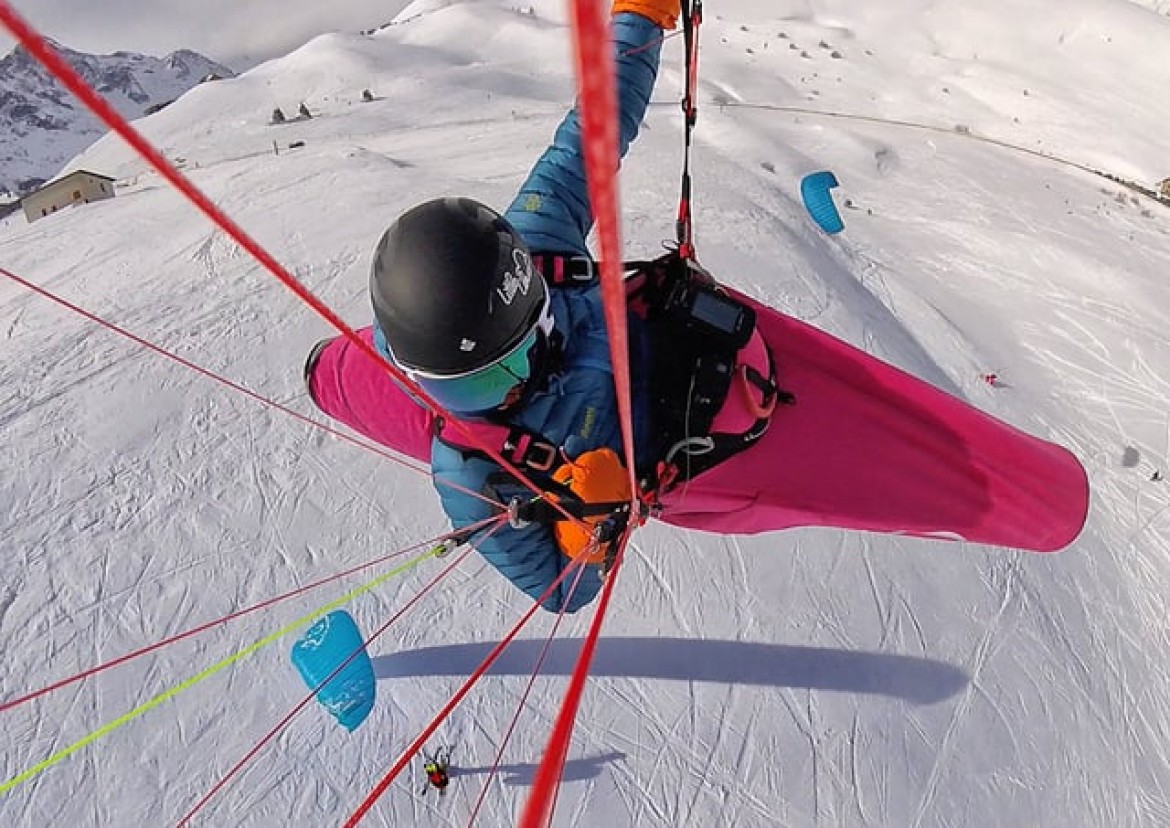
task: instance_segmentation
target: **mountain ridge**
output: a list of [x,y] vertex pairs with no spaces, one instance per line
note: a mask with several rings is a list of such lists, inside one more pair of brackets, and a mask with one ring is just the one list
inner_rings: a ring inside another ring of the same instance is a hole
[[[103,135],[106,127],[78,101],[20,45],[0,60],[0,131],[11,137],[0,150],[0,192],[27,193],[54,177],[65,163]],[[190,49],[178,49],[161,58],[124,50],[101,56],[74,51],[50,39],[46,41],[97,91],[105,97],[122,116],[134,119],[158,110],[206,79],[235,77],[234,71]]]

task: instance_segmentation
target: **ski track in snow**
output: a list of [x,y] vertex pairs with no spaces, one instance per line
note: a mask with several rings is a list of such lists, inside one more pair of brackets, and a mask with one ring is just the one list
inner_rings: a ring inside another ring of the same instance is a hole
[[[704,264],[726,281],[1078,454],[1091,475],[1092,511],[1083,537],[1058,556],[818,529],[736,538],[648,526],[631,549],[574,733],[555,824],[685,826],[1159,826],[1170,822],[1170,697],[1167,693],[1170,484],[1149,477],[1170,472],[1170,212],[1083,169],[1136,173],[1163,162],[1157,127],[1170,117],[1164,98],[1166,22],[1119,0],[1080,0],[1070,12],[1014,0],[994,11],[943,0],[884,5],[881,14],[836,0],[744,4],[705,20],[695,166],[696,234]],[[0,592],[0,682],[6,698],[442,531],[430,481],[231,393],[12,286],[0,283],[0,424],[8,473],[0,482],[8,562]],[[405,207],[441,192],[461,192],[504,206],[572,97],[561,5],[535,0],[531,16],[493,3],[417,3],[375,37],[329,35],[240,79],[201,88],[141,124],[150,139],[190,159],[189,176],[350,323],[367,324],[367,254],[387,223]],[[0,221],[0,263],[100,315],[279,402],[311,413],[299,382],[302,357],[329,329],[109,138],[78,160],[120,176],[119,198],[36,222]],[[0,823],[13,826],[172,824],[304,694],[281,641],[198,684],[0,797]],[[195,824],[312,825],[341,822],[463,679],[437,654],[432,674],[381,678],[376,713],[352,736],[308,709],[211,803]],[[5,714],[5,780],[377,573],[372,571],[186,641]],[[367,823],[464,825],[528,677],[519,667],[488,675],[435,737],[455,744],[455,780],[445,801],[420,794],[416,766],[393,784]],[[474,558],[370,648],[374,657],[499,640],[527,602]],[[644,253],[672,234],[680,38],[669,41],[658,93],[622,176],[628,249]],[[522,809],[572,662],[563,651],[536,684],[487,796],[479,824],[511,824]],[[807,222],[794,188],[801,174],[828,166],[838,174],[846,233],[827,239]],[[439,568],[425,565],[350,606],[367,633],[413,596]],[[319,117],[275,130],[263,124],[275,99],[309,99]],[[565,622],[561,636],[580,642],[589,612]],[[551,621],[543,616],[521,638],[539,643]],[[624,638],[662,642],[637,658]],[[375,103],[348,101],[363,86],[377,90]],[[272,155],[271,141],[307,145]],[[1030,56],[1017,75],[1007,54]],[[1123,60],[1133,87],[1115,84]],[[902,670],[924,683],[909,692]]]

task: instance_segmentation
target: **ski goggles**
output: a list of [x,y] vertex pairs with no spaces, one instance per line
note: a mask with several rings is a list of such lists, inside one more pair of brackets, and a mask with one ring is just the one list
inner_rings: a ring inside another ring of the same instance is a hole
[[[437,402],[451,412],[461,414],[483,414],[507,408],[521,400],[548,346],[548,339],[554,324],[548,297],[532,329],[514,347],[492,363],[461,374],[451,375],[435,375],[404,367],[403,372]],[[388,342],[385,349],[389,353]]]

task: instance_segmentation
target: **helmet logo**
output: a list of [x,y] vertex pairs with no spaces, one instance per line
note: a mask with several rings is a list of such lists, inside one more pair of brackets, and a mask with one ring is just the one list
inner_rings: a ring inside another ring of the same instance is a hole
[[514,271],[506,271],[503,275],[500,285],[496,291],[504,303],[510,306],[518,294],[527,295],[531,284],[532,276],[532,270],[531,259],[527,253],[518,249],[513,249],[512,253],[514,265]]
[[466,338],[463,338],[459,346],[461,351],[465,352],[469,352],[475,349],[477,342],[470,340]]

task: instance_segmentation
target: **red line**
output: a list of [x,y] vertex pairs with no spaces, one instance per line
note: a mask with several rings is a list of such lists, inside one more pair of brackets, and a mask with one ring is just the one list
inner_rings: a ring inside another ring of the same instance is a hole
[[[428,394],[396,367],[386,360],[336,314],[293,276],[266,250],[220,209],[90,87],[71,66],[52,49],[35,29],[20,17],[6,0],[0,0],[0,21],[29,52],[37,60],[102,121],[129,144],[164,178],[187,197],[205,216],[225,232],[297,296],[334,327],[355,347],[407,388],[434,412],[443,416],[445,421],[537,495],[544,493],[528,476],[503,457],[496,448],[488,445],[470,428],[451,415]],[[551,504],[566,518],[585,526],[584,522],[572,516],[555,499]]]
[[434,477],[430,470],[392,452],[384,447],[364,442],[331,426],[324,424],[282,404],[268,398],[179,356],[70,302],[59,296],[1,267],[0,273],[35,293],[145,348],[269,407],[276,409],[300,421],[320,429],[336,437],[405,467],[410,470],[428,477],[440,485],[456,490],[502,509],[504,505],[493,499],[443,478]]
[[592,659],[616,581],[616,577],[623,561],[626,544],[633,528],[631,525],[622,537],[614,563],[605,581],[598,605],[577,661],[558,716],[546,747],[545,753],[532,785],[532,790],[519,823],[520,828],[543,828],[551,824],[556,795],[570,743],[577,713]]
[[348,442],[376,453],[419,473],[430,475],[429,471],[381,448],[364,443],[344,433],[272,400],[177,355],[75,304],[1,267],[0,273],[29,290],[79,315],[128,339],[145,348],[265,405],[279,410],[301,421],[320,428]]
[[[480,808],[486,797],[491,782],[497,773],[505,751],[541,670],[549,652],[553,641],[566,614],[567,602],[565,602],[557,616],[539,655],[525,688],[518,701],[516,710],[502,739],[498,750],[467,822],[468,828],[473,825]],[[585,570],[584,566],[577,568],[577,574],[570,589],[570,595],[575,591]]]
[[[452,532],[402,549],[382,557],[322,579],[208,622],[106,662],[32,692],[0,704],[0,712],[4,712],[41,696],[142,656],[236,619],[292,598],[407,553],[415,549],[453,537],[458,533]],[[486,525],[497,518],[488,518],[475,526]]]
[[579,106],[590,201],[596,217],[601,263],[601,286],[625,453],[632,495],[631,522],[619,542],[617,559],[606,579],[602,594],[535,779],[520,824],[524,828],[542,828],[550,824],[576,716],[588,671],[616,580],[626,542],[640,512],[639,491],[634,464],[631,387],[627,354],[626,303],[621,268],[621,246],[616,172],[619,168],[617,112],[614,64],[608,5],[586,0],[572,0],[576,69],[579,86]]
[[[429,582],[404,606],[363,642],[362,646],[353,652],[314,688],[229,770],[186,814],[177,824],[180,828],[185,825],[253,758],[273,739],[313,700],[317,692],[336,676],[372,642],[380,636],[433,588],[456,568],[473,550],[469,545],[462,553]],[[503,525],[503,519],[495,518],[496,524],[488,534],[490,536]]]
[[632,498],[632,514],[638,514],[638,483],[634,466],[635,451],[633,442],[631,385],[629,372],[625,290],[623,278],[616,169],[620,165],[613,49],[608,5],[589,0],[572,0],[576,69],[579,82],[579,115],[582,127],[582,143],[589,196],[596,220],[601,269],[601,286],[619,414]]
[[560,585],[568,576],[584,566],[581,556],[568,565],[524,614],[513,628],[491,651],[466,681],[420,734],[402,754],[391,768],[375,786],[350,816],[344,824],[345,828],[352,828],[360,822],[397,776],[423,747],[432,734],[462,700],[474,685],[489,669],[503,651],[538,610],[540,606]]

